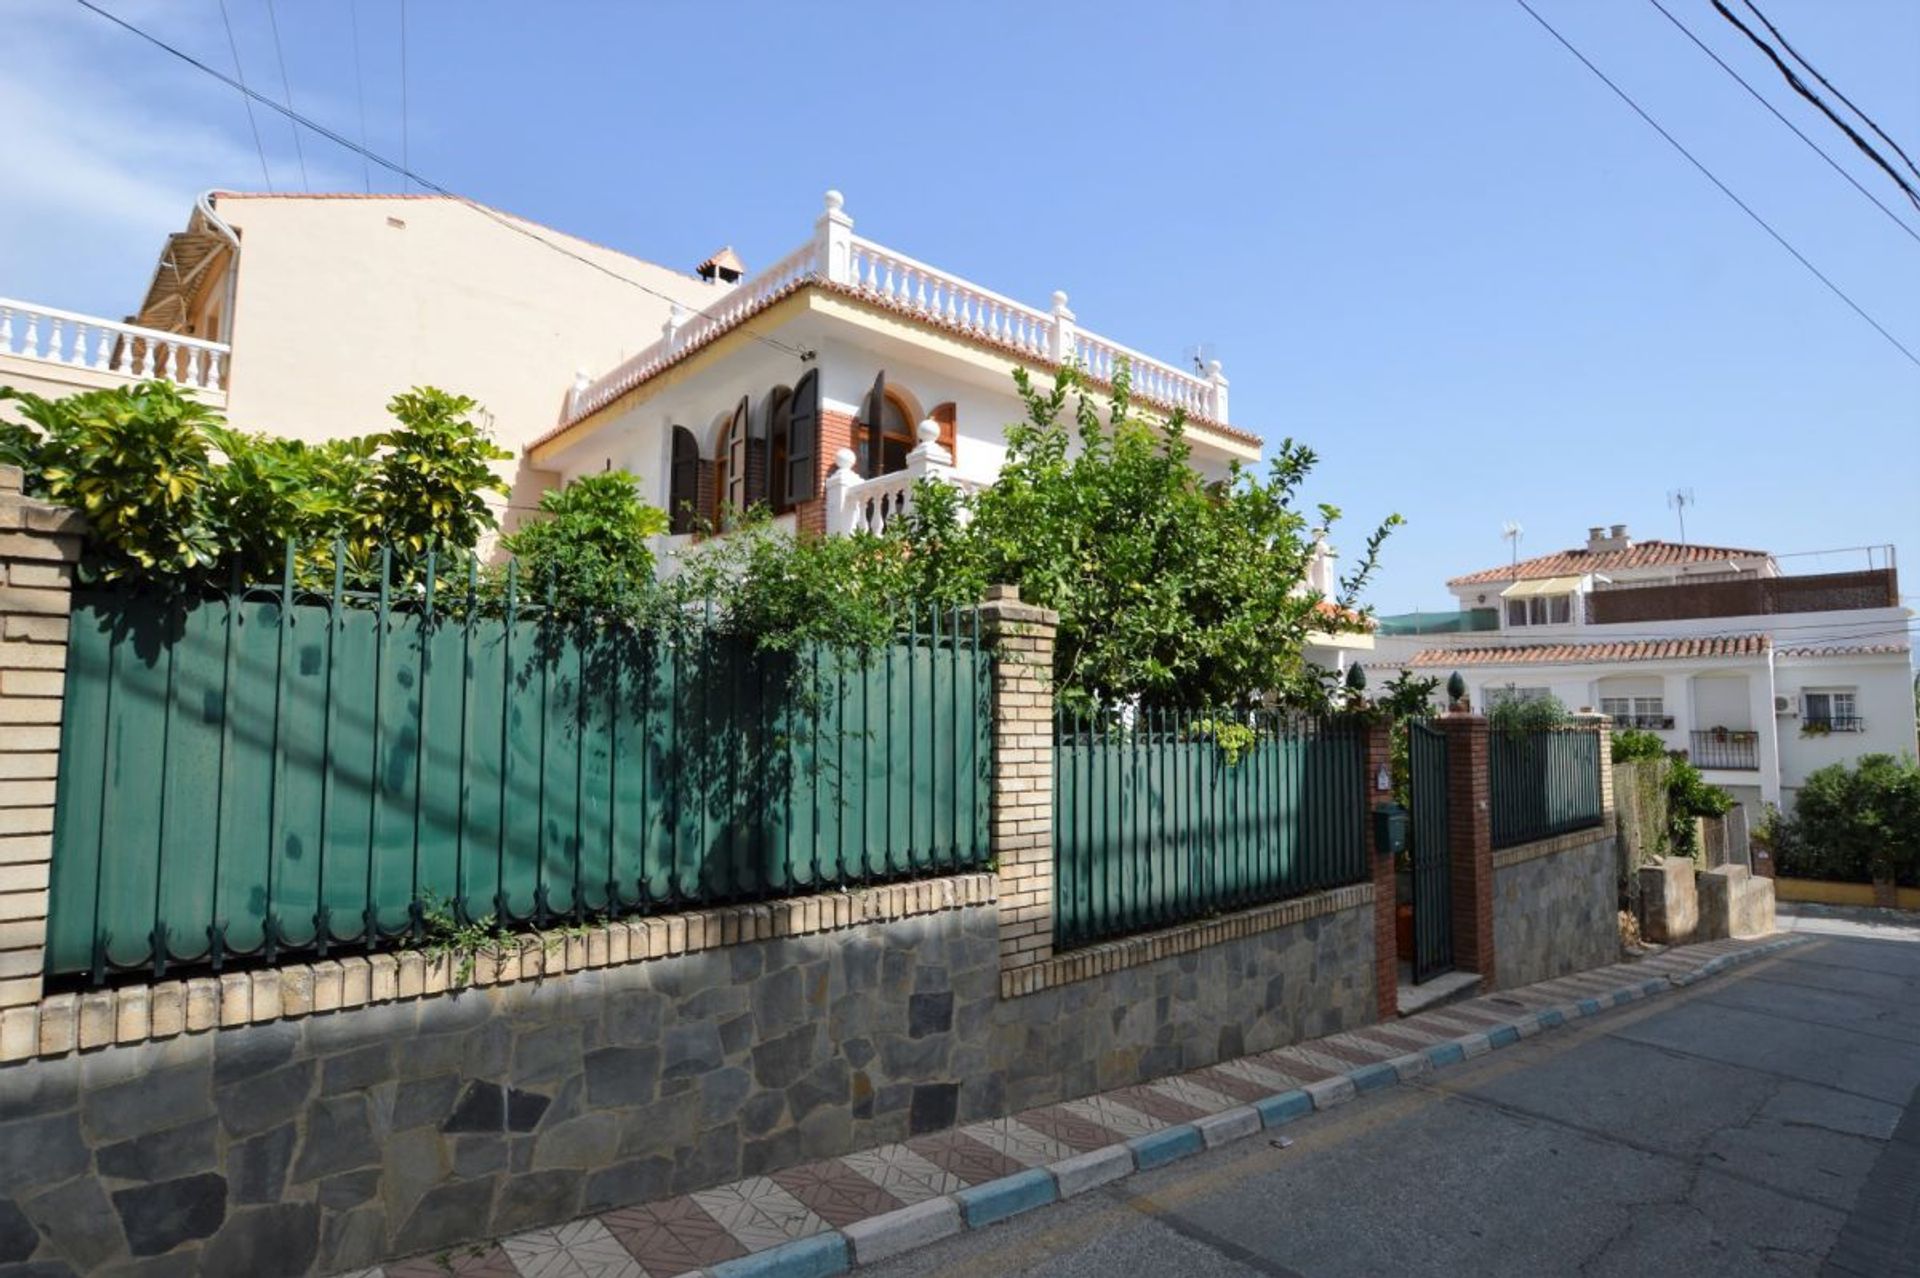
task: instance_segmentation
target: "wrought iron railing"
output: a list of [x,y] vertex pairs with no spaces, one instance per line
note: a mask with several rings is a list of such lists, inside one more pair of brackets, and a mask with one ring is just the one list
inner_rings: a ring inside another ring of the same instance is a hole
[[1810,715],[1802,720],[1801,729],[1803,733],[1833,733],[1844,732],[1851,733],[1864,731],[1865,727],[1864,718],[1857,715]]
[[1675,724],[1674,716],[1668,715],[1615,714],[1612,718],[1614,728],[1653,731],[1673,730]]
[[1127,723],[1063,715],[1057,722],[1054,799],[1056,948],[1065,948],[1362,880],[1368,875],[1365,824],[1365,728],[1349,720],[1313,721],[1273,715],[1194,715],[1143,711]]
[[1690,735],[1690,759],[1697,767],[1739,770],[1753,770],[1759,767],[1759,733],[1752,731],[1738,731],[1727,729],[1693,730]]
[[1585,728],[1560,728],[1507,730],[1495,727],[1489,737],[1489,777],[1492,843],[1495,848],[1517,845],[1601,824],[1604,817],[1601,784],[1600,733]]
[[291,568],[277,584],[179,599],[104,589],[78,591],[72,616],[53,855],[47,972],[57,979],[310,956],[430,942],[440,930],[488,921],[508,929],[775,897],[983,866],[987,858],[991,664],[972,613],[921,614],[873,653],[817,647],[774,653],[697,621],[658,632],[583,622],[525,602],[511,573],[493,598],[471,574],[460,589],[397,587],[383,569],[372,593],[301,591]]

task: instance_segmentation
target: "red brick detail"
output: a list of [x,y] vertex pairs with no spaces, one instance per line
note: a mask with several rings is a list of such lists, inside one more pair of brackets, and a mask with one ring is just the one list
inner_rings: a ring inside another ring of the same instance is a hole
[[1451,892],[1455,964],[1482,975],[1484,990],[1497,987],[1493,927],[1493,875],[1490,804],[1488,723],[1482,715],[1449,713],[1437,721],[1448,740],[1448,809]]
[[1374,889],[1375,961],[1378,1015],[1383,1020],[1398,1016],[1397,996],[1398,980],[1396,876],[1394,859],[1375,843],[1373,827],[1373,807],[1391,801],[1391,795],[1377,790],[1375,784],[1383,769],[1390,770],[1390,724],[1378,721],[1367,728],[1363,813]]

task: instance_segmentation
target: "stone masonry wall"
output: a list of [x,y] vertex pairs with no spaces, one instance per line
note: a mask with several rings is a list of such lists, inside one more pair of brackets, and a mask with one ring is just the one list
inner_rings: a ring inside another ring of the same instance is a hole
[[1494,855],[1494,940],[1501,985],[1516,987],[1619,961],[1620,955],[1616,836],[1611,825],[1503,850]]
[[971,905],[810,935],[758,940],[612,967],[26,1061],[0,1067],[0,1272],[21,1261],[36,1275],[321,1275],[699,1187],[1209,1063],[1224,1056],[1361,1025],[1374,1016],[1372,911],[1363,893],[1354,904],[1274,929],[1011,999],[1000,996],[1002,921],[994,904]]

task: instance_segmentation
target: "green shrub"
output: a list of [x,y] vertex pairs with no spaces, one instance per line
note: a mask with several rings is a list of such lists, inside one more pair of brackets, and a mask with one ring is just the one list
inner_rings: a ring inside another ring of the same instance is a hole
[[1514,735],[1565,726],[1572,720],[1568,709],[1558,698],[1550,695],[1542,698],[1506,698],[1495,705],[1488,716],[1490,729]]
[[1668,825],[1672,855],[1698,859],[1701,853],[1696,819],[1703,817],[1717,818],[1725,815],[1735,803],[1728,792],[1705,781],[1703,773],[1682,755],[1676,753],[1672,758],[1667,781]]
[[635,477],[622,469],[588,475],[542,495],[538,509],[546,517],[529,523],[502,539],[503,547],[516,559],[529,584],[538,589],[552,582],[559,605],[595,614],[635,616],[644,612],[654,599],[655,558],[648,540],[669,530],[666,513],[639,500]]
[[1910,883],[1920,880],[1920,767],[1909,757],[1869,753],[1851,764],[1837,763],[1813,772],[1800,789],[1793,815],[1773,822],[1767,832],[1781,874],[1853,882],[1881,880]]
[[1611,760],[1615,763],[1625,763],[1639,760],[1660,759],[1666,757],[1668,752],[1664,741],[1656,734],[1650,731],[1631,729],[1614,732],[1611,738]]

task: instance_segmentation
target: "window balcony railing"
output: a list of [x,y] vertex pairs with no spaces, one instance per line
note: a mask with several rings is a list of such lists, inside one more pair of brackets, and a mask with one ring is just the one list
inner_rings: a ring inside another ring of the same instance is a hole
[[1615,714],[1613,718],[1614,728],[1653,731],[1665,731],[1674,729],[1674,716],[1655,715]]
[[1864,719],[1856,715],[1811,715],[1803,719],[1801,730],[1803,735],[1821,735],[1829,733],[1857,733],[1864,730]]
[[1759,733],[1752,731],[1739,731],[1723,729],[1691,731],[1690,759],[1697,767],[1709,769],[1757,770]]

